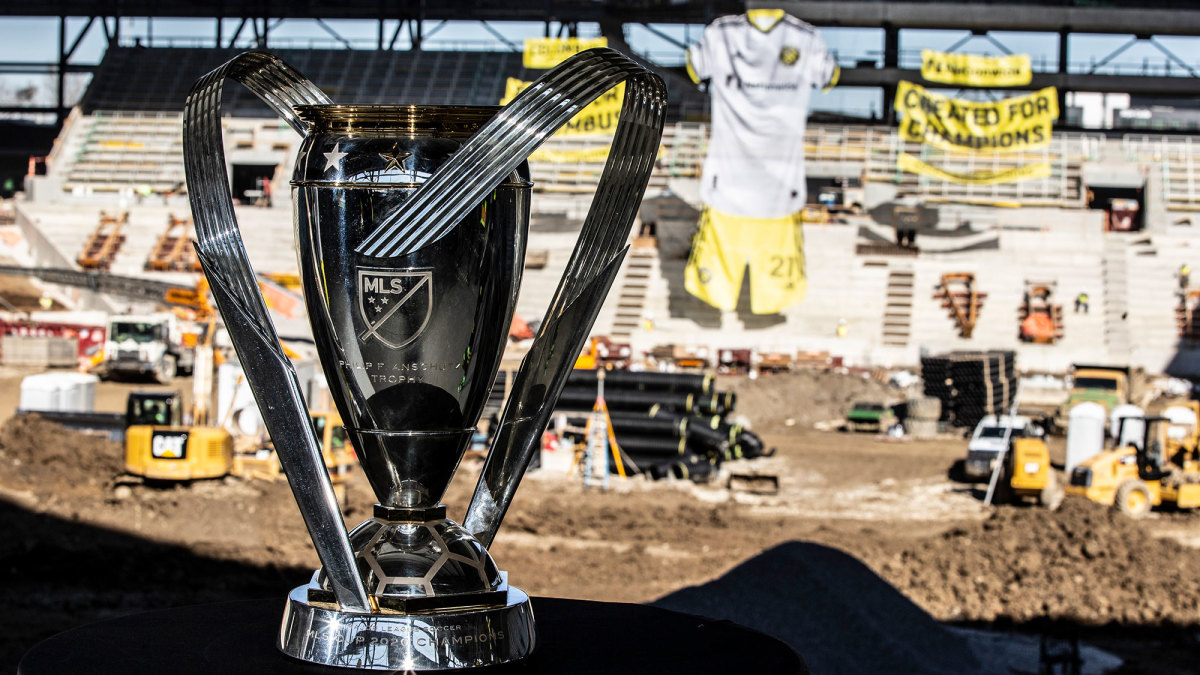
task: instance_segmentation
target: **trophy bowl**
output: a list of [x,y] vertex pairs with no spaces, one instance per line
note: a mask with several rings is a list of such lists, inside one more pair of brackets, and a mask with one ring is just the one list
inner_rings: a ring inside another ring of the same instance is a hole
[[358,569],[377,612],[364,621],[342,622],[343,629],[332,633],[317,614],[338,610],[324,573],[290,596],[280,647],[291,656],[327,664],[393,668],[460,667],[504,662],[525,656],[534,646],[532,615],[523,592],[509,588],[485,547],[447,517],[440,501],[465,451],[495,379],[515,306],[525,253],[530,186],[528,166],[523,163],[442,237],[404,256],[378,257],[355,252],[380,224],[380,216],[394,211],[497,111],[497,107],[309,105],[295,109],[310,129],[300,147],[292,186],[300,274],[313,333],[330,392],[377,499],[374,516],[348,535]]

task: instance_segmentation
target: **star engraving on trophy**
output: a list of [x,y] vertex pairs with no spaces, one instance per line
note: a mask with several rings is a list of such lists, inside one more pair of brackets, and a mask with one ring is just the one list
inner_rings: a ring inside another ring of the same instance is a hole
[[342,159],[349,153],[343,152],[340,151],[340,141],[334,145],[335,147],[332,152],[322,153],[326,159],[326,163],[323,171],[327,171],[332,168],[337,168]]
[[386,164],[382,170],[386,172],[394,168],[399,171],[403,170],[402,162],[410,156],[411,152],[401,152],[394,148],[392,153],[378,153],[380,157],[386,161]]

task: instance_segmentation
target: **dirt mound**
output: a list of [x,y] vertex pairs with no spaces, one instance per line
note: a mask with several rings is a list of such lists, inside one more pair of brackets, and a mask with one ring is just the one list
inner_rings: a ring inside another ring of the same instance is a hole
[[783,639],[804,657],[812,672],[853,672],[974,673],[980,669],[964,640],[947,630],[855,558],[831,547],[799,541],[785,543],[748,560],[720,578],[703,585],[682,589],[654,602],[656,606],[735,621]]
[[77,433],[41,418],[36,413],[11,417],[0,430],[0,465],[13,476],[41,485],[51,476],[55,482],[67,485],[104,485],[123,471],[123,449],[120,444],[103,437]]
[[1200,612],[1200,581],[1194,573],[1198,554],[1173,541],[1157,539],[1148,534],[1144,525],[1095,502],[1069,498],[1057,512],[1033,508],[1004,507],[980,524],[956,528],[897,554],[883,565],[884,575],[922,606],[941,619],[991,622],[1011,620],[1021,622],[1037,619],[1065,619],[1088,625],[1115,623],[1126,625],[1190,624]]
[[899,403],[904,397],[899,390],[865,376],[861,377],[834,372],[814,370],[775,374],[764,374],[754,380],[743,377],[720,378],[717,383],[720,390],[732,390],[738,394],[735,413],[746,416],[757,433],[782,433],[796,426],[807,428],[818,422],[844,419],[846,412],[855,401],[873,401],[888,404]]

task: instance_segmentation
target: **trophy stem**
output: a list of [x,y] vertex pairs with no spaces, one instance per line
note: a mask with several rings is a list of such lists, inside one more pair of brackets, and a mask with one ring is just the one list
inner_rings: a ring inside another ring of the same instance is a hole
[[452,479],[475,429],[444,432],[389,431],[346,428],[351,439],[362,467],[379,503],[386,507],[398,509],[428,509],[437,507]]

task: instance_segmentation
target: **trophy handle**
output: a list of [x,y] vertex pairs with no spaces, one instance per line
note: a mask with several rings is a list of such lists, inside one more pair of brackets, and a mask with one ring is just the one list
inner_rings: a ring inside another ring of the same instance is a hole
[[629,233],[656,158],[665,119],[666,88],[660,78],[615,50],[601,48],[578,53],[538,79],[488,122],[394,212],[384,215],[379,226],[355,249],[359,254],[380,257],[400,256],[419,249],[447,234],[467,212],[579,110],[619,83],[627,83],[623,106],[608,158],[574,250],[535,341],[514,378],[515,389],[502,414],[499,434],[490,450],[463,525],[486,546],[490,545],[520,481],[538,446],[537,441],[621,263]]
[[365,591],[294,368],[280,346],[278,337],[263,300],[239,232],[228,185],[220,116],[224,79],[229,78],[244,84],[303,136],[309,129],[293,110],[295,105],[332,103],[330,99],[301,74],[272,55],[252,52],[239,55],[200,79],[191,89],[185,105],[183,142],[186,182],[198,240],[197,251],[214,297],[242,363],[255,364],[245,373],[336,599],[343,609],[355,612],[372,612],[370,601]]
[[572,365],[588,337],[595,320],[628,250],[626,245],[557,316],[548,316],[515,376],[511,395],[504,409],[493,444],[489,452],[462,525],[485,547],[490,547],[529,463],[540,448],[540,439],[568,377]]

